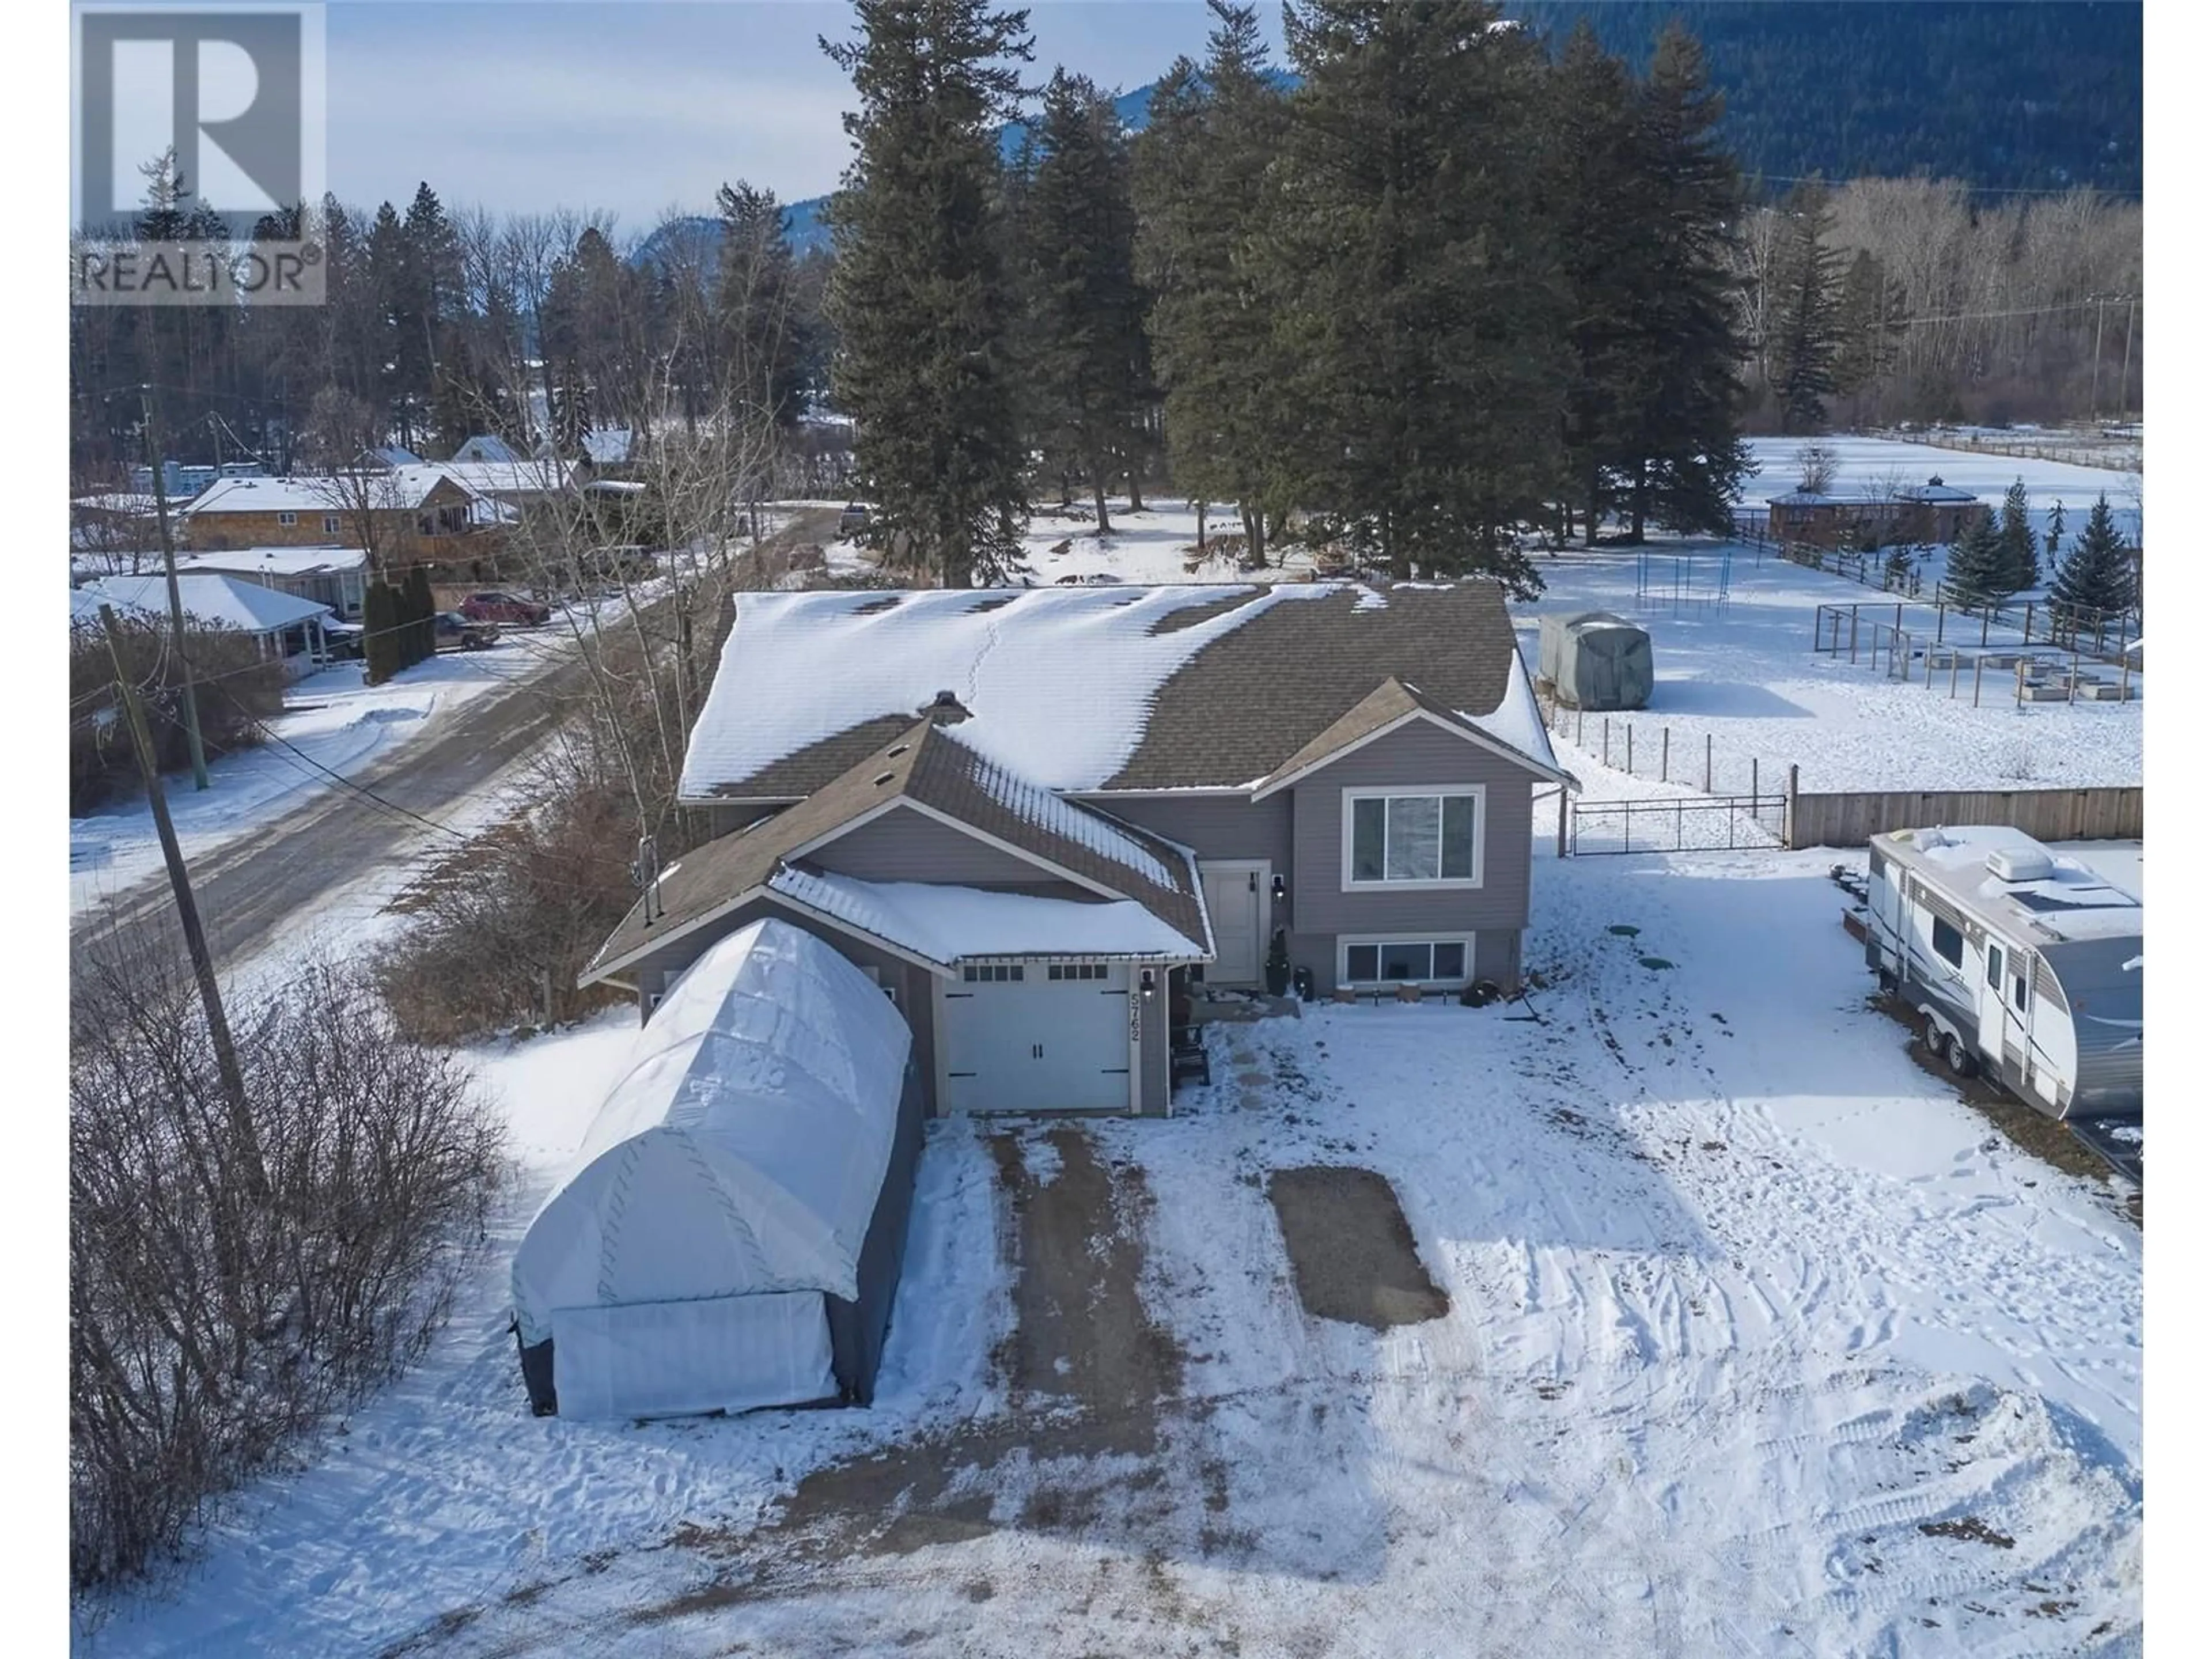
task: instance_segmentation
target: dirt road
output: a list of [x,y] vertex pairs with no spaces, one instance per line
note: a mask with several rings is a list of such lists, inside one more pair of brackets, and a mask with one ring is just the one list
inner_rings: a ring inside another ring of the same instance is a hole
[[[451,843],[429,826],[481,793],[495,775],[543,741],[588,688],[586,666],[573,658],[471,700],[427,736],[349,780],[354,787],[334,783],[285,814],[191,864],[194,896],[219,968],[233,966],[250,957],[283,921],[311,912],[334,890],[385,865],[412,862],[433,843]],[[181,954],[181,939],[166,876],[158,872],[72,924],[72,959],[107,951],[155,948]],[[818,539],[829,533],[832,514],[810,511],[770,542]]]

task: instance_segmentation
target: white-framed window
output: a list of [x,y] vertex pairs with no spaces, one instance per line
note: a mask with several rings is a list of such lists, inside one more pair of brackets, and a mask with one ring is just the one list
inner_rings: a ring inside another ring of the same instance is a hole
[[1048,981],[1104,981],[1109,977],[1109,969],[1105,963],[1054,963],[1048,966]]
[[1486,791],[1480,785],[1403,786],[1382,789],[1346,789],[1343,793],[1341,886],[1346,890],[1480,887]]
[[295,511],[280,511],[277,515],[277,521],[280,526],[289,527],[296,526],[299,518]]
[[322,529],[325,534],[335,535],[339,532],[340,521],[338,515],[332,514],[325,514],[322,520]]
[[1470,935],[1428,936],[1425,937],[1340,936],[1338,942],[1338,983],[1350,987],[1390,985],[1402,983],[1458,986],[1467,983],[1471,975],[1474,941]]

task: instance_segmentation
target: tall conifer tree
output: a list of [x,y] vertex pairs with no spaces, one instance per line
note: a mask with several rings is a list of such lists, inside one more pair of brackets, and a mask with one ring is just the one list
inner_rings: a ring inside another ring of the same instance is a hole
[[1000,228],[998,130],[1013,113],[1021,83],[1014,64],[1030,57],[1026,11],[991,9],[982,0],[855,0],[857,37],[822,46],[853,78],[860,107],[844,119],[857,151],[827,212],[838,255],[826,304],[840,337],[832,383],[840,404],[855,419],[854,468],[873,505],[866,537],[896,567],[954,587],[1001,580],[1017,567],[1026,509],[1026,459],[1017,416],[1009,285]]

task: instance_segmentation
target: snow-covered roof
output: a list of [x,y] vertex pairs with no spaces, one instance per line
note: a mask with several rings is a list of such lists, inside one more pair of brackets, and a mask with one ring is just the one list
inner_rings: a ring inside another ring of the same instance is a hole
[[418,461],[362,475],[218,479],[180,510],[183,514],[286,512],[321,514],[342,513],[365,501],[370,507],[410,510],[421,505],[448,475],[443,467]]
[[559,1310],[807,1290],[856,1297],[860,1252],[890,1161],[911,1038],[906,1023],[874,983],[830,945],[784,921],[754,921],[713,945],[676,981],[637,1037],[629,1069],[603,1103],[574,1160],[539,1209],[516,1253],[512,1274],[514,1304],[526,1346],[546,1339]]
[[1018,893],[918,883],[881,883],[786,866],[770,878],[769,889],[796,902],[948,969],[975,958],[1014,956],[1119,957],[1168,960],[1201,959],[1209,954],[1203,945],[1170,927],[1134,900],[1090,902]]
[[474,460],[432,464],[433,470],[440,471],[473,493],[482,495],[540,495],[558,492],[568,486],[573,476],[574,464],[551,459],[507,461]]
[[105,492],[74,498],[71,506],[87,512],[134,517],[154,517],[157,511],[156,498],[150,494],[126,492]]
[[1475,718],[1493,716],[1513,692],[1514,638],[1499,588],[1487,582],[1372,588],[1321,581],[1261,586],[1190,586],[739,593],[719,672],[690,737],[680,787],[685,799],[787,800],[811,793],[948,693],[963,712],[958,741],[1011,772],[1054,792],[1249,787],[1392,676]]
[[[2138,937],[2143,928],[2140,900],[2114,886],[2081,861],[2051,849],[2034,838],[2011,826],[1982,825],[1899,831],[1887,838],[1887,846],[1937,889],[1982,915],[2057,942]],[[2006,879],[1989,867],[1992,854],[2004,855],[2018,871],[2039,872],[2027,879]]]
[[476,434],[464,441],[449,459],[452,463],[487,462],[514,464],[523,461],[525,458],[503,439],[491,434]]
[[293,577],[343,574],[366,570],[368,557],[364,549],[334,547],[259,547],[181,555],[175,561],[180,574],[188,572],[252,574]]
[[634,435],[629,428],[600,428],[585,432],[581,436],[580,444],[586,456],[595,464],[603,465],[618,463],[629,459]]
[[[178,576],[179,602],[185,615],[212,626],[252,634],[269,633],[288,629],[316,616],[331,614],[331,607],[233,575],[196,572]],[[95,613],[103,599],[119,609],[167,616],[167,578],[160,575],[101,577],[71,592],[71,618]]]

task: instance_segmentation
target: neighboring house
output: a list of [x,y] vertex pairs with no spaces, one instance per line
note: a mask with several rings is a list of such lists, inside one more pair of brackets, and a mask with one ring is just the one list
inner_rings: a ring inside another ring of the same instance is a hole
[[[325,666],[330,661],[322,627],[332,607],[295,597],[252,580],[225,574],[197,573],[177,577],[179,605],[185,614],[209,626],[244,634],[258,641],[264,656],[281,659],[289,677],[295,678]],[[71,623],[96,620],[100,605],[166,620],[169,617],[167,585],[165,575],[102,577],[70,591]]]
[[453,463],[494,463],[511,465],[520,463],[524,458],[504,440],[494,434],[478,434],[470,437],[459,447],[450,459]]
[[1989,515],[1990,509],[1970,491],[1948,485],[1936,475],[1925,483],[1900,489],[1893,495],[1837,495],[1797,489],[1769,500],[1769,535],[1772,539],[1826,547],[1875,547],[1898,544],[1948,545],[1955,542],[1974,521]]
[[580,976],[635,990],[647,1012],[674,976],[722,935],[771,914],[816,932],[875,976],[909,1021],[933,1110],[1167,1109],[1169,999],[1194,971],[1212,985],[1261,986],[1273,937],[1319,987],[1517,988],[1528,907],[1533,792],[1574,784],[1554,759],[1498,586],[1480,582],[1369,589],[1351,585],[740,594],[722,663],[689,743],[679,793],[725,832],[666,870]]
[[369,558],[362,549],[272,547],[185,555],[176,561],[179,572],[227,574],[250,580],[306,600],[326,605],[340,620],[359,621],[364,611]]
[[512,512],[425,463],[335,476],[218,480],[181,509],[185,545],[195,553],[276,547],[323,547],[373,543],[377,559],[393,568],[419,563],[453,567],[495,559]]

